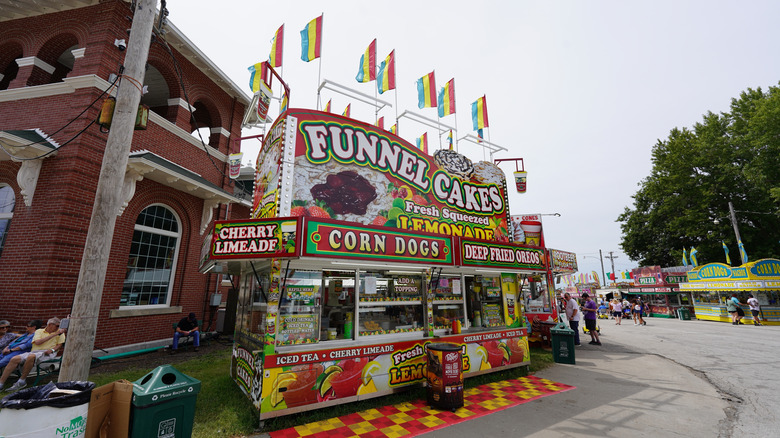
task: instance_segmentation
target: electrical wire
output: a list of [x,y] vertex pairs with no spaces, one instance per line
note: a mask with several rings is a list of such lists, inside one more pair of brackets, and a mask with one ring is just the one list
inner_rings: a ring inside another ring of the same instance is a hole
[[[27,161],[40,159],[60,150],[77,138],[96,122],[93,119],[86,127],[82,129],[74,136],[62,144],[57,148],[35,157],[30,158],[18,157],[12,154],[6,147],[27,147],[48,142],[48,139],[17,146],[4,145],[0,140],[0,148],[15,160],[22,161]],[[90,109],[104,96],[111,91],[111,90],[121,78],[122,69],[121,67],[119,73],[112,83],[104,91],[83,110],[66,124],[48,136],[50,138],[64,129],[80,118],[85,113]]]

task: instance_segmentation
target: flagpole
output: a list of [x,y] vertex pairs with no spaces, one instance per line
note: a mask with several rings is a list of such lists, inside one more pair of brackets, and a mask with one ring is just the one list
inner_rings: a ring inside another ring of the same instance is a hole
[[324,11],[321,15],[322,19],[322,31],[320,37],[320,51],[319,64],[317,84],[316,85],[318,90],[317,93],[317,109],[319,112],[320,108],[321,101],[320,96],[321,92],[319,87],[321,78],[322,62],[324,47]]
[[455,141],[456,151],[459,152],[457,140],[458,125],[457,122],[457,112],[455,115]]
[[393,60],[394,66],[393,71],[394,75],[393,79],[394,87],[395,105],[396,125],[396,135],[398,135],[399,130],[398,123],[399,125],[398,106],[398,100],[397,93],[398,84],[396,81],[396,75],[395,71],[397,66],[394,50],[393,48]]

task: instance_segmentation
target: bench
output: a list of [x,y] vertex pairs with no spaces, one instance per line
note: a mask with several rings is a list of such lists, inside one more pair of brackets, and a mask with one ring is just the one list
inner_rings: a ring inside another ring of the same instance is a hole
[[[188,336],[182,335],[179,339],[179,348],[188,348],[192,345],[194,341],[192,335]],[[201,331],[200,334],[200,342],[201,346],[205,346],[209,343],[205,332]],[[178,324],[178,321],[171,324],[174,332],[175,332]],[[199,330],[202,325],[203,321],[198,319],[197,323]],[[172,349],[172,343],[171,346]]]

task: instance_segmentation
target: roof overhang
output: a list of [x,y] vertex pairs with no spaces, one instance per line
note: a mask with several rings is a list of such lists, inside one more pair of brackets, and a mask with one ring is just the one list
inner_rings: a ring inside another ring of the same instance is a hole
[[133,170],[145,178],[205,200],[209,200],[218,203],[236,203],[251,206],[250,202],[239,198],[210,182],[198,174],[153,153],[148,151],[138,151],[130,153],[128,161],[128,170]]
[[13,160],[18,161],[34,159],[56,154],[60,145],[39,129],[31,129],[29,130],[8,130],[0,131],[0,161],[4,161]]

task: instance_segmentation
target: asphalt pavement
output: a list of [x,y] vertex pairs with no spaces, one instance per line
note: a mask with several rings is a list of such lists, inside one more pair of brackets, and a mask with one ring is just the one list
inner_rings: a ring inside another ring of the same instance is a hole
[[777,436],[780,425],[780,377],[774,367],[780,360],[777,338],[780,333],[780,326],[734,325],[708,321],[649,318],[647,326],[637,326],[626,320],[618,327],[613,320],[599,320],[602,346],[588,345],[589,335],[581,335],[583,345],[575,348],[576,365],[557,364],[534,375],[573,386],[577,389],[553,395],[425,434],[429,438],[491,437],[686,437]]

